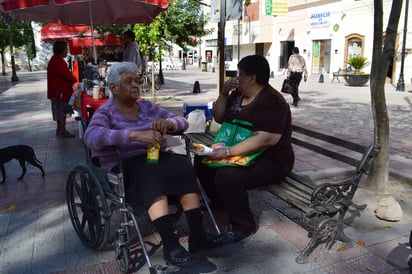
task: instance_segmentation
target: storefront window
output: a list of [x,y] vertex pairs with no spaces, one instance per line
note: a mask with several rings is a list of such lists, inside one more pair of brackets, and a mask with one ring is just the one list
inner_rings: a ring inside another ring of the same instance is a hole
[[208,63],[212,63],[212,56],[213,52],[210,50],[206,50],[206,60]]

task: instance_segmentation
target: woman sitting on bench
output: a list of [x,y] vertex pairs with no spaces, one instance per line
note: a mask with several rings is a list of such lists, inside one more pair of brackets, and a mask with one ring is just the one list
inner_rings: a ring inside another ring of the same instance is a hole
[[[166,151],[167,143],[163,136],[167,133],[179,132],[187,129],[188,125],[186,119],[156,105],[150,101],[139,101],[140,95],[138,73],[136,65],[130,62],[122,62],[111,66],[108,75],[107,81],[113,96],[103,105],[96,110],[85,132],[84,139],[86,145],[92,150],[92,157],[98,157],[101,169],[118,171],[118,160],[113,149],[113,145],[119,149],[123,159],[124,180],[126,191],[126,199],[137,213],[141,213],[146,210],[162,240],[164,256],[167,263],[182,266],[193,260],[191,254],[182,247],[174,233],[168,207],[168,195],[177,196],[184,212],[190,230],[189,235],[189,248],[192,253],[213,246],[213,243],[207,240],[202,224],[202,217],[196,176],[193,168],[186,156],[174,154]],[[157,164],[147,163],[146,158],[148,147],[152,143],[160,144],[160,156]]]
[[259,151],[264,152],[248,167],[238,167],[224,166],[215,168],[209,167],[202,163],[202,157],[195,156],[195,168],[199,179],[211,202],[212,209],[221,209],[228,215],[232,231],[227,232],[228,242],[238,241],[249,236],[257,231],[257,225],[249,206],[247,190],[279,182],[291,172],[294,164],[294,154],[291,142],[291,112],[288,104],[282,95],[269,84],[270,72],[269,64],[263,56],[251,55],[243,58],[238,65],[238,79],[225,82],[214,107],[213,112],[214,119],[219,123],[230,122],[234,119],[246,121],[253,124],[254,135],[235,145],[217,149],[207,157],[214,159],[223,159],[229,156],[246,155]]

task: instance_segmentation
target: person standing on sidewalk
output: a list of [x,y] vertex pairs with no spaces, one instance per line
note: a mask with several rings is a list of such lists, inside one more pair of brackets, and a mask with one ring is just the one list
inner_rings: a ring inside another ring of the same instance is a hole
[[294,47],[292,51],[292,54],[289,59],[288,64],[287,79],[291,80],[290,81],[291,90],[291,94],[293,98],[293,102],[292,105],[296,107],[298,106],[298,102],[300,101],[299,93],[298,91],[299,85],[302,79],[302,75],[303,73],[303,78],[306,83],[307,77],[307,73],[306,64],[304,59],[299,53],[299,49],[298,47]]
[[51,104],[53,120],[57,122],[56,136],[62,138],[73,138],[75,135],[66,130],[66,118],[71,116],[73,113],[73,109],[68,103],[73,92],[73,85],[77,80],[69,69],[68,64],[65,59],[68,53],[67,41],[56,41],[53,46],[53,50],[54,54],[50,60],[47,67],[47,97],[51,100]]
[[135,36],[134,32],[129,30],[129,31],[124,32],[124,39],[125,43],[124,56],[123,61],[132,62],[136,64],[138,73],[140,77],[142,71],[142,59],[140,53],[140,48],[139,44],[135,41]]

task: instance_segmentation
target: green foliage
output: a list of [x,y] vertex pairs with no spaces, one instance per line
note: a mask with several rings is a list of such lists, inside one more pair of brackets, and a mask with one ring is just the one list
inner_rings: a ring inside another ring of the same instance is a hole
[[104,33],[108,32],[119,35],[121,37],[123,37],[123,33],[127,30],[129,30],[133,28],[133,25],[129,24],[121,25],[117,25],[114,24],[110,25],[96,25],[94,26],[94,30],[96,30],[99,34],[101,39],[104,35]]
[[[199,42],[201,37],[210,33],[214,30],[205,28],[207,21],[200,3],[196,1],[186,0],[177,0],[174,2],[169,4],[169,9],[160,15],[164,18],[165,25],[164,31],[166,40],[171,41],[183,48],[187,45],[196,46]],[[192,37],[196,37],[196,39],[192,39]]]
[[142,53],[147,56],[151,59],[159,60],[160,52],[165,49],[166,45],[164,38],[164,22],[163,17],[159,15],[152,23],[148,24],[136,24],[133,29],[136,36],[136,40],[139,42]]
[[30,21],[12,21],[10,17],[5,14],[0,14],[0,50],[3,50],[10,45],[9,26],[10,25],[11,33],[14,47],[19,48],[25,46],[31,47],[34,40],[33,32]]
[[359,74],[363,68],[367,66],[369,63],[366,57],[359,56],[356,56],[349,58],[347,62],[351,67],[355,69],[355,74]]
[[201,37],[211,33],[213,29],[206,29],[207,19],[204,15],[202,8],[199,2],[190,0],[177,0],[175,1],[170,1],[168,9],[158,15],[152,23],[146,24],[125,25],[121,26],[114,25],[108,26],[96,25],[95,29],[101,34],[108,31],[122,36],[125,30],[132,29],[136,36],[136,41],[139,42],[142,53],[147,56],[152,60],[159,61],[162,50],[168,50],[167,41],[175,43],[184,49],[187,45],[196,46],[200,41]]
[[[175,43],[184,49],[187,45],[196,46],[200,41],[200,37],[205,36],[213,31],[205,28],[207,22],[201,6],[198,2],[189,0],[177,0],[173,2],[169,2],[169,6],[167,10],[158,15],[152,23],[148,24],[136,24],[133,29],[136,36],[136,40],[140,43],[141,51],[152,60],[159,61],[162,50],[168,50],[167,41]],[[196,40],[192,38],[196,36]]]

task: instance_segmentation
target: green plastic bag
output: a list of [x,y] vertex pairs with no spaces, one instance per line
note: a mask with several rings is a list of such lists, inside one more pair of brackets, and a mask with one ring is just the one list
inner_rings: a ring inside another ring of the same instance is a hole
[[[254,135],[253,124],[249,122],[241,120],[235,119],[231,121],[233,123],[223,122],[212,144],[222,143],[226,146],[231,146],[241,142],[250,137]],[[211,167],[230,166],[247,166],[251,165],[254,161],[262,152],[261,151],[248,155],[243,155],[229,156],[223,159],[217,160],[210,159],[209,157],[205,157],[202,162],[207,165]]]

